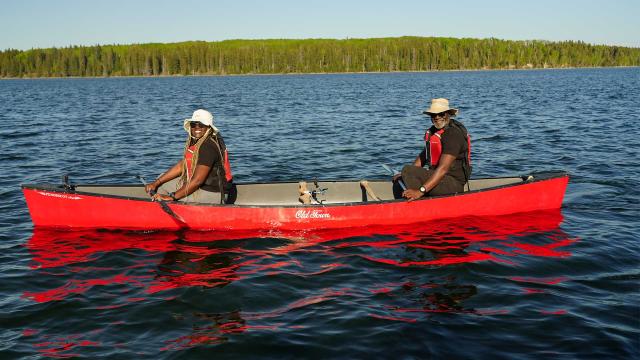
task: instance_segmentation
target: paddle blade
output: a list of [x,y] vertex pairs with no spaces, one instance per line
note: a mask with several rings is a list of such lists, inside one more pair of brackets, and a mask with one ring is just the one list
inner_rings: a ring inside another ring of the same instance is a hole
[[384,164],[381,164],[384,169],[392,175],[395,175],[400,173],[396,170],[395,170],[388,165],[383,163]]
[[[382,166],[387,172],[389,172],[392,177],[393,177],[398,174],[400,174],[400,172],[392,168],[388,165],[383,163]],[[402,179],[398,178],[398,184],[401,186],[402,190],[407,190],[407,188]]]

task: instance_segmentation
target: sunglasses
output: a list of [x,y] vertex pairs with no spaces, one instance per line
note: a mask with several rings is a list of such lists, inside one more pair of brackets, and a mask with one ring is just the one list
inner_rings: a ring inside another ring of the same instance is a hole
[[190,127],[193,128],[204,128],[208,127],[208,126],[199,122],[192,122],[194,121],[190,122]]
[[447,113],[448,112],[443,112],[435,114],[430,114],[430,117],[433,119],[440,118],[438,117],[445,118]]

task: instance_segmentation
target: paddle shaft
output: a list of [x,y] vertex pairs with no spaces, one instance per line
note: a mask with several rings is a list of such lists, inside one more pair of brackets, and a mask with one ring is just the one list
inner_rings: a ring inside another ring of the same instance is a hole
[[[163,211],[172,217],[173,220],[182,228],[188,227],[187,226],[187,225],[183,218],[181,217],[177,214],[162,200],[157,200]],[[138,177],[142,183],[145,188],[147,184],[143,177],[140,174]],[[156,194],[155,190],[148,193],[152,196]]]
[[[383,168],[389,172],[392,176],[392,177],[400,173],[400,172],[392,168],[386,164],[382,164]],[[407,188],[404,182],[400,177],[397,181],[403,190],[407,190]]]

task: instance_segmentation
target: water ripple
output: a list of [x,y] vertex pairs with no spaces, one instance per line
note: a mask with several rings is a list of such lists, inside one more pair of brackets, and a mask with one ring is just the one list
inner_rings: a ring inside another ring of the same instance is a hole
[[[635,358],[640,351],[638,314],[638,181],[634,175],[638,167],[640,74],[637,68],[610,69],[217,77],[0,80],[0,162],[5,170],[0,176],[1,313],[6,331],[0,332],[0,350],[6,358],[69,357],[104,358],[358,358],[373,357],[434,358]],[[19,183],[57,183],[67,173],[73,182],[131,183],[139,173],[151,179],[179,159],[185,136],[181,122],[198,106],[211,110],[227,142],[236,179],[245,182],[320,178],[381,178],[387,176],[379,163],[399,165],[411,162],[423,146],[423,135],[429,120],[420,114],[432,97],[449,97],[472,134],[475,176],[507,176],[545,170],[566,170],[572,175],[563,210],[492,218],[467,218],[408,226],[304,232],[198,233],[90,231],[65,233],[32,228]]]

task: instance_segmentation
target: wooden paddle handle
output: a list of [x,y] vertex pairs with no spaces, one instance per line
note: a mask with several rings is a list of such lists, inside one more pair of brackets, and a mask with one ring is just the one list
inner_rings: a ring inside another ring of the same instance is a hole
[[310,204],[311,202],[311,195],[308,190],[306,182],[299,182],[299,201],[304,204]]
[[363,180],[360,181],[360,186],[364,188],[367,194],[372,200],[376,201],[380,201],[381,199],[378,197],[377,196],[371,188],[368,182],[369,181]]

